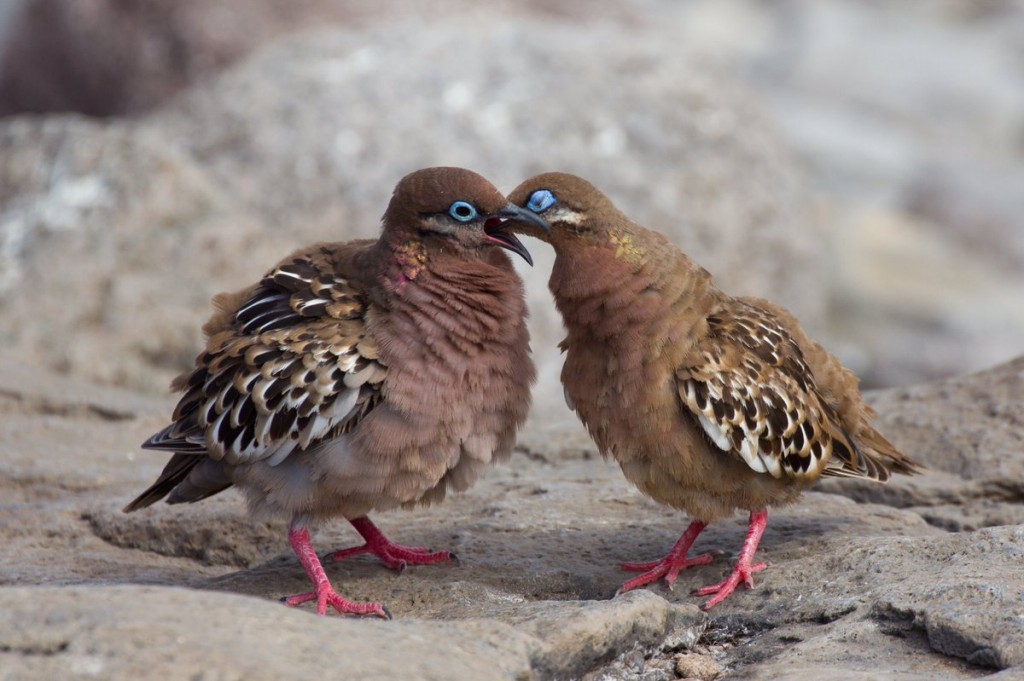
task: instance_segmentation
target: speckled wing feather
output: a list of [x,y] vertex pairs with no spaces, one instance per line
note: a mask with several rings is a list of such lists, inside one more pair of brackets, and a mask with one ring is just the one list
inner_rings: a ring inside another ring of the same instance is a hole
[[377,345],[365,328],[366,299],[351,282],[337,275],[325,260],[299,255],[268,274],[234,314],[228,328],[211,335],[206,352],[197,359],[197,368],[189,375],[171,425],[148,440],[142,447],[184,453],[204,454],[232,465],[263,461],[276,465],[297,449],[305,449],[317,441],[338,436],[349,429],[378,402],[386,368],[380,361]]
[[699,363],[677,370],[678,391],[683,404],[690,410],[712,443],[724,451],[738,454],[753,470],[776,477],[813,478],[818,474],[887,480],[889,472],[868,457],[861,456],[834,409],[820,392],[800,348],[777,318],[768,311],[733,298],[728,305],[707,318],[709,334],[698,347]]

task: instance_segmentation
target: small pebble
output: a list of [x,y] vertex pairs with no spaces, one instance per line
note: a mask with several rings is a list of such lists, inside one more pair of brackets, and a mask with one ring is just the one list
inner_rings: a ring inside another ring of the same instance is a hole
[[639,674],[643,672],[645,665],[645,661],[643,653],[638,647],[633,647],[635,648],[625,655],[622,662],[624,668]]
[[709,681],[716,678],[721,672],[721,667],[711,657],[697,654],[680,654],[675,659],[675,671],[678,676],[684,679],[698,679],[702,681]]

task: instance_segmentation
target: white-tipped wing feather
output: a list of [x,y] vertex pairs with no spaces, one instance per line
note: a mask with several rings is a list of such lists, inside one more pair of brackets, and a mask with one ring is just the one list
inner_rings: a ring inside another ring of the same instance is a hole
[[815,385],[813,375],[797,345],[771,312],[735,299],[732,306],[708,317],[709,333],[700,353],[702,361],[696,366],[682,367],[677,371],[678,391],[681,401],[715,446],[740,457],[752,470],[779,478],[785,476],[796,478],[815,477],[820,474],[872,477],[831,407]]
[[380,363],[378,349],[365,324],[366,302],[360,291],[335,273],[320,270],[308,258],[298,257],[271,271],[235,313],[230,328],[211,337],[206,352],[198,358],[197,367],[188,378],[186,390],[175,411],[173,423],[145,443],[144,447],[207,455],[233,465],[263,461],[276,466],[294,451],[306,449],[313,443],[345,432],[380,400],[380,387],[388,370]]

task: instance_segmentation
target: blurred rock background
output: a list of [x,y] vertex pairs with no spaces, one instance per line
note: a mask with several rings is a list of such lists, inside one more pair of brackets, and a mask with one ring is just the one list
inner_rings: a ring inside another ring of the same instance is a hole
[[[1023,352],[1024,331],[1024,5],[1009,0],[916,2],[701,0],[473,2],[466,0],[404,2],[289,0],[7,0],[0,10],[0,338],[21,361],[161,394],[171,376],[190,365],[213,292],[242,287],[300,244],[373,235],[395,180],[424,165],[466,164],[508,189],[534,172],[561,168],[588,176],[640,222],[667,233],[733,292],[762,294],[785,303],[871,387],[909,384],[983,368]],[[557,385],[559,324],[544,287],[550,254],[534,242],[539,266],[528,274],[535,349],[542,372],[536,412],[567,419]]]

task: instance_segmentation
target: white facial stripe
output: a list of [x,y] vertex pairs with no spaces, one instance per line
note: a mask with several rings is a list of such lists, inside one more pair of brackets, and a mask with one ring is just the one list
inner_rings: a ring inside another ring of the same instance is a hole
[[551,222],[561,222],[575,226],[582,224],[584,217],[581,213],[565,208],[560,207],[550,212],[545,217]]

